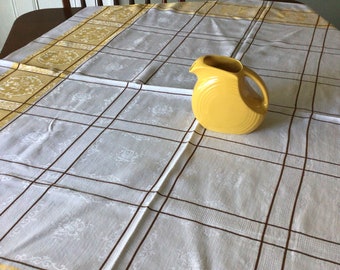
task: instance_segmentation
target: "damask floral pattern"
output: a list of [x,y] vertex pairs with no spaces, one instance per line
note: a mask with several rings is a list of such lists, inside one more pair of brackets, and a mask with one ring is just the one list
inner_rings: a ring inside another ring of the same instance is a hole
[[57,67],[62,66],[69,65],[75,61],[76,59],[80,57],[80,55],[74,50],[64,49],[62,50],[50,50],[44,53],[43,53],[37,57],[37,61],[44,65],[44,66],[51,67]]
[[114,28],[106,26],[96,25],[85,25],[76,31],[69,37],[68,37],[64,40],[66,40],[88,44],[98,45],[99,42],[102,41],[110,35],[116,30],[119,28]]
[[8,79],[0,82],[0,96],[3,96],[8,99],[13,99],[14,101],[16,97],[23,95],[31,95],[35,92],[39,90],[44,84],[43,82],[38,75],[22,75],[20,76],[12,76]]
[[66,266],[62,264],[58,264],[54,262],[53,261],[50,257],[46,256],[32,256],[25,254],[21,254],[23,255],[19,255],[15,256],[15,260],[22,261],[27,261],[33,264],[43,268],[54,270],[67,270],[68,268],[64,267]]
[[55,241],[60,242],[58,241],[63,241],[63,239],[70,239],[73,241],[81,241],[82,238],[86,237],[86,231],[88,230],[87,226],[92,226],[87,224],[80,218],[75,218],[68,216],[66,216],[62,221],[58,223],[58,227],[56,229],[52,234],[52,239]]
[[[23,57],[27,48],[6,61],[1,60],[0,95],[1,116],[7,122],[0,122],[0,264],[21,269],[271,269],[336,269],[339,264],[338,201],[340,156],[337,149],[339,134],[339,106],[334,105],[338,99],[339,63],[338,32],[331,25],[327,25],[313,13],[302,5],[289,6],[268,1],[230,0],[223,2],[179,3],[141,6],[85,8],[58,29],[41,37],[35,45],[41,49],[27,56],[22,63],[9,62]],[[188,71],[197,55],[208,53],[233,55],[258,71],[268,85],[272,103],[263,126],[254,133],[241,136],[214,133],[204,129],[194,118],[191,107],[192,88],[197,78]]]
[[104,12],[97,16],[95,19],[100,20],[112,21],[125,23],[127,21],[140,12],[144,7],[145,6],[139,5],[135,5],[133,6],[129,6],[125,7],[121,6],[115,6],[107,8]]

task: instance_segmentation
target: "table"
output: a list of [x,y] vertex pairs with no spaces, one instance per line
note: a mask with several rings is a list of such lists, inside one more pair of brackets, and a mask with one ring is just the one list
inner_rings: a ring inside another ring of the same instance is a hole
[[[2,49],[0,53],[0,58],[4,58],[4,57],[27,44],[65,21],[70,17],[79,11],[83,7],[79,7],[71,8],[69,3],[64,3],[65,7],[63,8],[56,8],[35,10],[22,15],[18,18],[14,22],[10,32]],[[285,2],[298,3],[297,1],[293,0],[275,0],[281,2],[281,1]]]
[[3,58],[9,54],[22,47],[26,45],[30,42],[39,37],[48,31],[59,25],[80,10],[81,8],[64,9],[62,8],[53,8],[51,9],[44,9],[32,11],[22,15],[16,19],[14,23],[3,47],[0,54],[0,58]]
[[[245,0],[221,1],[102,7],[90,7],[83,9],[65,22],[31,43],[0,61],[0,267],[14,269],[340,269],[340,153],[339,149],[340,127],[340,41],[340,32],[304,5]],[[265,120],[258,130],[246,135],[219,134],[206,130],[196,121],[191,109],[191,93],[197,77],[187,71],[195,59],[206,54],[228,55],[238,59],[261,76],[269,89],[270,105]]]

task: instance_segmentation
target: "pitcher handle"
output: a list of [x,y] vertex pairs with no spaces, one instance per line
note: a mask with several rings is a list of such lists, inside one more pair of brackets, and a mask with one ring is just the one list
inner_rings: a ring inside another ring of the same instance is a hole
[[245,66],[243,66],[244,74],[250,78],[257,84],[261,91],[263,96],[263,104],[266,109],[268,108],[269,103],[268,92],[264,82],[259,75],[249,68]]

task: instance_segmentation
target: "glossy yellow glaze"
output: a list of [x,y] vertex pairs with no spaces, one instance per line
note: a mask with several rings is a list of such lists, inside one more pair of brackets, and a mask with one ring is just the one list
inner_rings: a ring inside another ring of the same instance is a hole
[[[192,97],[192,108],[195,116],[202,126],[209,130],[225,133],[234,134],[245,134],[254,131],[263,122],[268,106],[268,95],[266,87],[261,78],[252,70],[242,65],[240,61],[226,56],[210,55],[199,57],[192,65],[189,71],[197,75],[197,81],[195,85]],[[261,92],[261,96],[251,87],[245,79],[247,76],[256,83]]]

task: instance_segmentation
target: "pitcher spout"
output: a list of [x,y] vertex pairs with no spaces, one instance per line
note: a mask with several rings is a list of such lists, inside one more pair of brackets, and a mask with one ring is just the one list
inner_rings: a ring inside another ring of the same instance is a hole
[[194,61],[189,70],[189,72],[194,74],[197,75],[198,71],[199,70],[207,67],[205,66],[204,61],[204,56],[202,56],[198,58]]
[[206,76],[210,74],[212,74],[220,76],[228,75],[232,74],[235,75],[241,72],[243,67],[243,66],[240,61],[227,57],[222,57],[218,55],[206,55],[198,58],[192,65],[188,71],[197,75],[199,70],[204,70],[204,75]]

